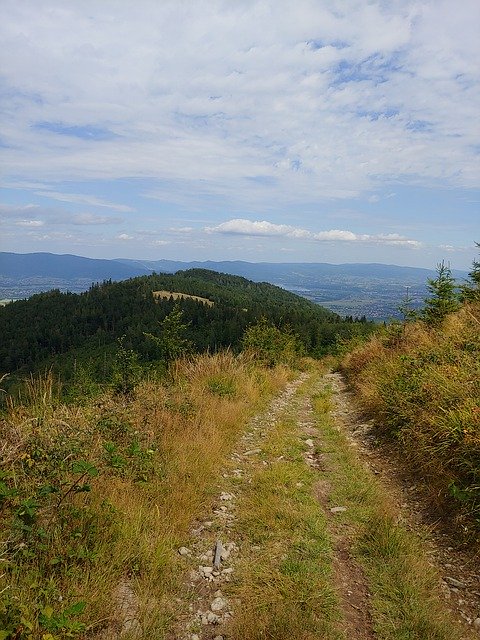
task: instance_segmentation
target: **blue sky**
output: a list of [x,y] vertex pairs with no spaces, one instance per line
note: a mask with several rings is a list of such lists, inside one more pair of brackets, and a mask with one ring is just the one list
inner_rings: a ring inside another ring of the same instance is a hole
[[0,200],[1,250],[18,252],[47,251],[93,257],[196,260],[204,259],[291,262],[381,262],[431,267],[444,258],[455,268],[468,268],[477,253],[473,241],[480,241],[480,46],[480,5],[477,0],[320,1],[316,0],[136,1],[0,0],[2,23],[0,156],[3,187]]

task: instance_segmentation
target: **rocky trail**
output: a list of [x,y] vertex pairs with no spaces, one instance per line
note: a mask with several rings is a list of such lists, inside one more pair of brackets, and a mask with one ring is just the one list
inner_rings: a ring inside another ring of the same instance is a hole
[[[359,418],[339,373],[315,373],[303,373],[286,387],[264,412],[254,417],[224,466],[210,512],[192,526],[191,537],[177,551],[185,569],[185,579],[178,605],[179,616],[168,640],[252,640],[259,638],[358,640],[397,638],[425,640],[448,637],[428,631],[403,633],[402,622],[385,620],[385,613],[376,602],[378,585],[356,552],[358,542],[353,515],[367,498],[341,502],[339,496],[348,496],[351,488],[339,493],[337,484],[342,476],[332,438],[323,427],[316,405],[318,398],[330,397],[322,420],[344,439],[361,472],[371,476],[398,514],[398,523],[421,541],[427,562],[438,574],[438,600],[453,626],[451,638],[480,638],[480,579],[477,558],[463,549],[455,549],[447,537],[427,522],[427,510],[412,482],[403,475],[399,464],[377,446],[372,424]],[[284,542],[268,537],[268,520],[262,535],[247,526],[252,494],[269,483],[273,473],[281,473],[285,481],[277,490],[280,501],[288,488],[289,512],[284,511],[286,502],[275,504],[275,490],[266,499],[262,514],[268,507],[272,524],[283,517],[294,522],[296,503],[299,510],[310,499],[315,526],[320,526],[329,545],[316,561],[317,566],[323,563],[322,580],[326,580],[325,592],[308,594],[298,603],[281,580],[296,580],[306,570],[301,562],[308,563],[308,551],[315,536],[307,526],[303,540],[287,528],[283,532]],[[287,610],[283,629],[268,621],[269,609],[282,610]],[[296,565],[291,560],[292,551],[287,549],[289,536],[295,539]],[[249,580],[253,583],[251,599],[242,595],[249,592]],[[289,627],[288,610],[296,621]],[[321,612],[325,612],[328,623],[321,622]],[[283,429],[283,440],[276,436]]]

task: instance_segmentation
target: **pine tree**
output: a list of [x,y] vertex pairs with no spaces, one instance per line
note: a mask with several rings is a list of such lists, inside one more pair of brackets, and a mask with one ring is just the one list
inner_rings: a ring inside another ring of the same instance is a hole
[[428,325],[436,325],[441,323],[445,316],[457,310],[460,306],[457,291],[457,286],[451,273],[451,269],[443,261],[437,265],[437,277],[434,279],[429,279],[427,286],[431,294],[431,297],[425,299],[425,308],[423,309],[421,317]]
[[186,338],[186,333],[189,323],[184,323],[183,318],[184,312],[176,302],[171,312],[164,318],[160,324],[160,335],[156,336],[150,333],[143,334],[156,344],[160,352],[160,357],[168,363],[191,352],[193,346],[190,340]]
[[[469,273],[469,279],[467,283],[461,286],[461,297],[462,301],[467,301],[471,302],[480,298],[480,261],[474,260],[473,262],[472,269]],[[480,249],[480,243],[475,243],[478,249]]]

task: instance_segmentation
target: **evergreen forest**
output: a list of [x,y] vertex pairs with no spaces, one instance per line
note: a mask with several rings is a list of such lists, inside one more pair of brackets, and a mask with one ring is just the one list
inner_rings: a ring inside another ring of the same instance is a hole
[[[271,284],[253,282],[241,277],[200,269],[192,269],[174,274],[155,274],[118,282],[106,281],[92,285],[88,291],[78,294],[53,290],[12,303],[0,309],[0,372],[5,373],[27,373],[53,365],[67,381],[79,364],[88,368],[92,378],[102,379],[109,374],[113,357],[122,338],[122,348],[134,351],[142,363],[158,361],[160,357],[158,341],[147,338],[160,336],[165,319],[176,308],[180,310],[186,340],[192,353],[215,352],[229,347],[236,353],[241,350],[242,338],[246,329],[263,319],[283,331],[291,332],[295,337],[298,346],[306,355],[319,356],[331,350],[338,340],[369,333],[373,326],[364,319],[342,318],[314,303]],[[213,306],[192,299],[154,298],[154,291],[164,291],[208,298]]]

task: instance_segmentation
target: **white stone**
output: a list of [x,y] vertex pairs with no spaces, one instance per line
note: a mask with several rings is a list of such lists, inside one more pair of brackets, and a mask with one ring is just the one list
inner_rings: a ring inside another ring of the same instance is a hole
[[191,554],[191,550],[185,547],[181,547],[178,549],[178,553],[182,556],[188,556]]
[[219,620],[220,620],[219,616],[212,612],[208,612],[207,616],[207,620],[209,624],[218,624]]
[[314,445],[314,443],[312,439],[307,439],[306,441],[305,439],[305,444],[310,447],[313,447]]
[[199,568],[199,572],[204,575],[207,576],[211,575],[213,571],[213,568],[209,566],[200,566]]
[[226,601],[220,596],[221,597],[216,597],[212,602],[210,607],[212,611],[220,611],[226,607],[227,605]]
[[348,509],[345,507],[337,506],[339,507],[334,507],[330,509],[331,512],[335,514],[337,513],[341,513],[346,511]]
[[480,630],[480,616],[473,621],[473,625],[475,628]]

